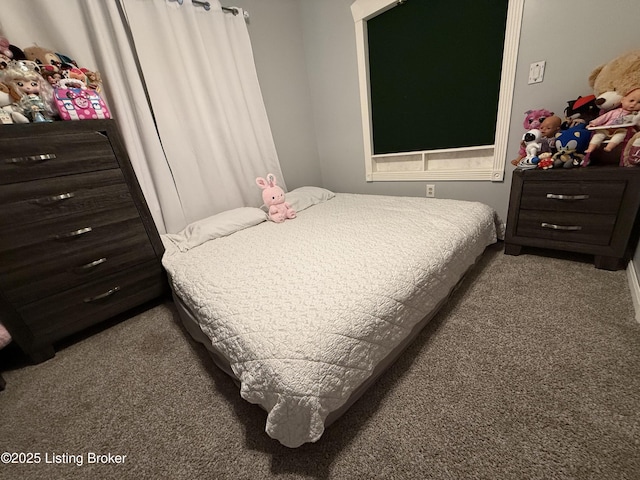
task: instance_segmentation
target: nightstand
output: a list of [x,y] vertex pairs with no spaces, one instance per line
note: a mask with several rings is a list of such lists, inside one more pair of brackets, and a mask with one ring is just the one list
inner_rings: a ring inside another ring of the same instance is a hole
[[640,168],[604,165],[581,168],[540,170],[515,170],[513,174],[505,239],[505,254],[519,255],[525,246],[568,251],[593,255],[595,267],[603,269],[615,270],[624,268],[635,247],[638,231],[636,221],[640,207]]

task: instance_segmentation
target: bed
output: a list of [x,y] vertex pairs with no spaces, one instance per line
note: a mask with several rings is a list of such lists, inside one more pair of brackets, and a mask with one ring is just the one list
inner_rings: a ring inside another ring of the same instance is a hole
[[297,211],[297,217],[279,224],[268,221],[264,210],[247,207],[231,210],[191,224],[181,233],[162,235],[166,250],[163,261],[181,319],[192,336],[207,347],[216,363],[239,383],[242,398],[267,410],[266,433],[291,449],[319,439],[326,428],[352,404],[398,356],[435,313],[489,244],[495,243],[501,231],[495,211],[482,203],[440,199],[335,193],[316,187],[304,187],[288,192],[286,198]]

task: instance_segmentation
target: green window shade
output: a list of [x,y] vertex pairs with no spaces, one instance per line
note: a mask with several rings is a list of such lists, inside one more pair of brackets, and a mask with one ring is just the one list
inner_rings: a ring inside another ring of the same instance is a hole
[[404,4],[393,8],[367,21],[374,154],[392,153],[485,145],[494,143],[508,0],[469,0],[455,1],[433,0],[409,0]]

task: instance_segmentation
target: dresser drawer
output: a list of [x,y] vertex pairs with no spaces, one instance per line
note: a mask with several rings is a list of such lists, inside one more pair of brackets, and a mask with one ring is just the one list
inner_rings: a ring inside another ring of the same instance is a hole
[[161,295],[164,288],[164,276],[161,266],[156,260],[123,271],[118,273],[27,305],[17,309],[24,321],[40,342],[55,342],[55,341]]
[[520,209],[527,209],[572,212],[582,212],[608,214],[617,214],[625,189],[626,183],[622,181],[604,183],[596,181],[570,182],[551,181],[525,181],[523,185]]
[[34,257],[38,260],[70,254],[79,249],[114,241],[113,235],[120,237],[122,229],[119,223],[131,220],[141,222],[135,205],[131,203],[119,209],[96,212],[89,212],[76,216],[71,216],[34,223],[16,226],[10,229],[0,230],[0,271],[10,268],[17,268],[31,261],[27,257]]
[[35,301],[63,290],[75,287],[99,277],[120,271],[155,258],[155,253],[149,242],[149,238],[139,217],[128,220],[96,228],[84,236],[69,242],[59,242],[55,240],[47,240],[18,249],[0,253],[1,270],[10,272],[10,276],[3,274],[0,278],[0,287],[4,292],[6,298],[16,304],[23,304]]
[[14,226],[88,212],[94,212],[119,208],[133,203],[122,173],[118,170],[107,170],[103,171],[8,185],[0,185],[0,224]]
[[516,230],[516,236],[529,237],[594,245],[609,245],[616,221],[616,215],[608,215],[584,213],[540,211],[536,210],[520,210]]
[[18,136],[10,138],[0,138],[0,185],[92,171],[118,168],[118,162],[114,154],[109,139],[97,131],[91,131],[69,134],[30,136]]

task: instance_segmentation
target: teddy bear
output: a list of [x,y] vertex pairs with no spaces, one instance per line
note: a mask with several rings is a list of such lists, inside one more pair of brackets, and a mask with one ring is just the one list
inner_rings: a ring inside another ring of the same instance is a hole
[[592,71],[588,79],[590,85],[596,98],[596,104],[601,110],[606,111],[619,107],[622,99],[626,94],[635,89],[640,87],[640,50],[632,50],[617,57],[605,64],[599,66]]
[[266,179],[260,177],[256,178],[257,185],[263,190],[262,195],[263,200],[268,209],[269,219],[276,223],[281,223],[288,219],[292,219],[296,217],[296,213],[289,203],[285,201],[285,192],[276,183],[276,179],[274,175],[269,173]]

